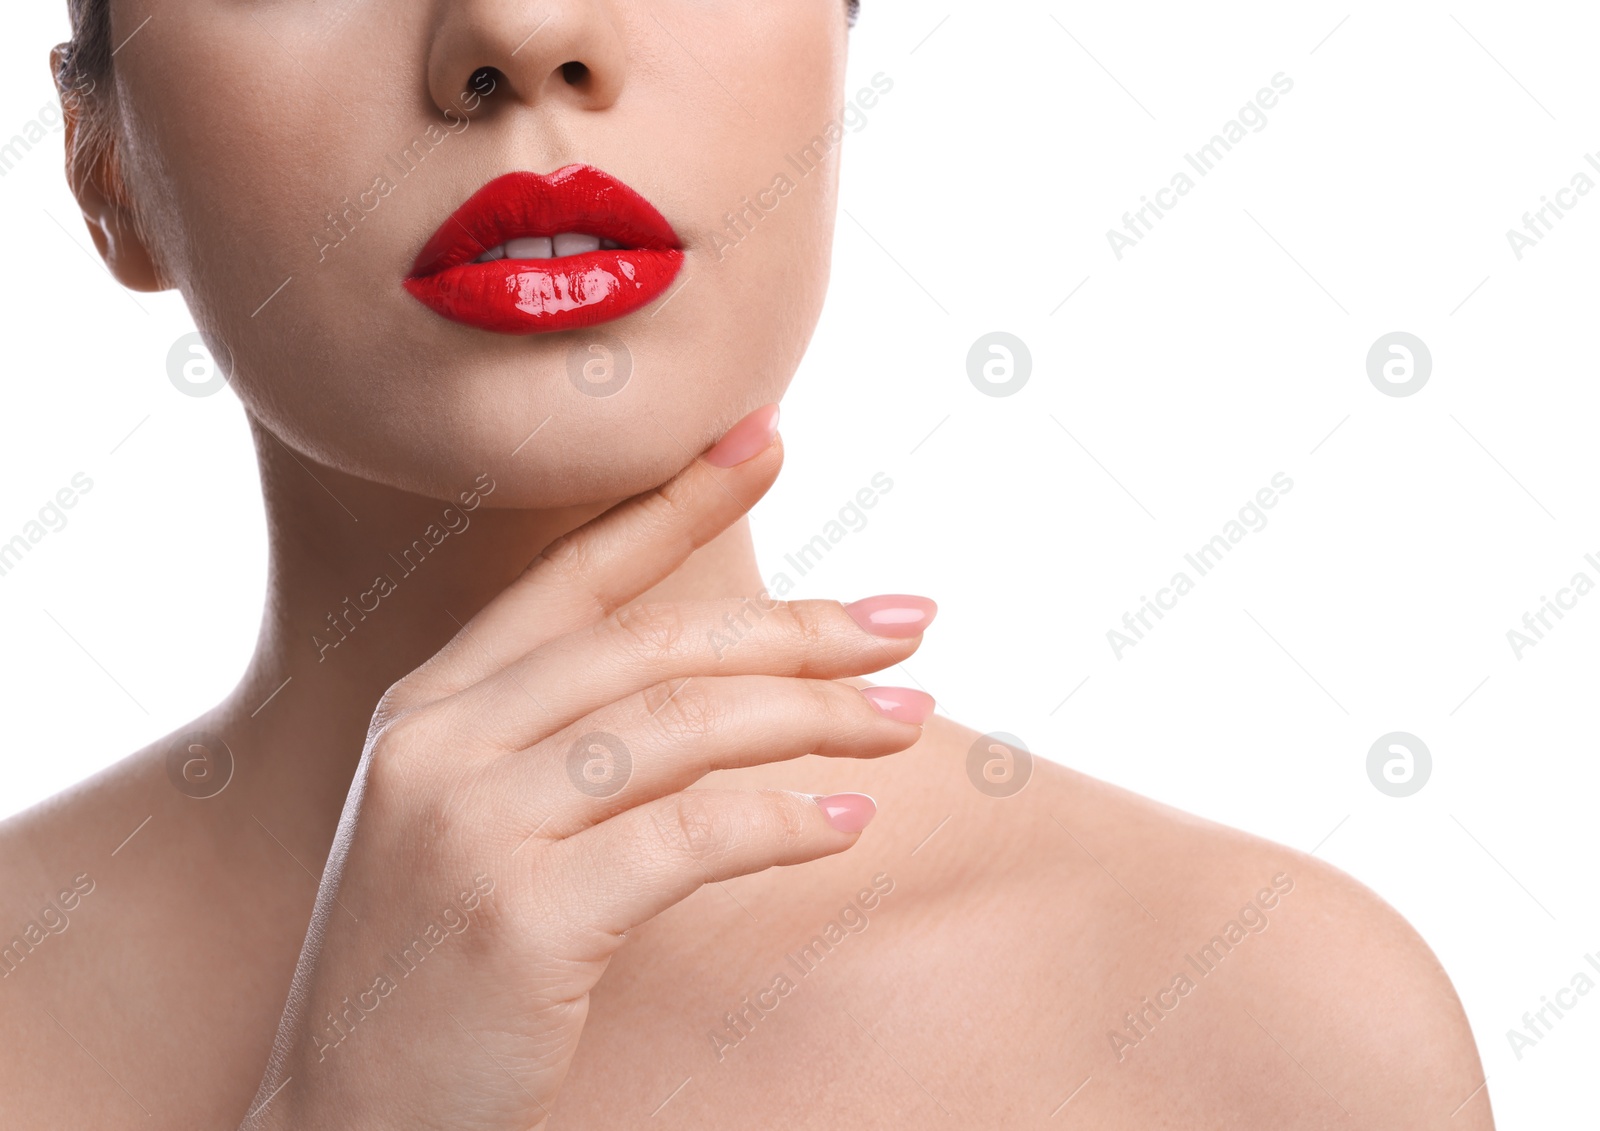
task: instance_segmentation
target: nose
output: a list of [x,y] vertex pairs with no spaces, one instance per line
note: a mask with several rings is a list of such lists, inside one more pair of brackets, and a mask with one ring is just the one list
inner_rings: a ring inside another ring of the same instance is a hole
[[615,102],[625,82],[626,52],[610,1],[599,0],[442,0],[428,61],[428,82],[432,99],[441,110],[476,105],[480,95],[487,104],[516,102],[529,106],[563,103],[582,110],[603,110]]

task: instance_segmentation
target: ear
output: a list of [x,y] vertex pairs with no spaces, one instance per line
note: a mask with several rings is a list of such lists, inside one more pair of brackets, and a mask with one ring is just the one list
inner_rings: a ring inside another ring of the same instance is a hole
[[92,92],[63,87],[60,68],[65,45],[58,45],[50,51],[50,69],[62,104],[67,179],[98,252],[114,277],[131,290],[152,292],[169,289],[136,226],[118,164],[113,135],[109,131],[95,128],[89,117],[95,112]]

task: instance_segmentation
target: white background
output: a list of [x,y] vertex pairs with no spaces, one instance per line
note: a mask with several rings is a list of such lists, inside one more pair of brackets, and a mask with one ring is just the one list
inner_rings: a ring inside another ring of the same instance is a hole
[[[1505,633],[1597,555],[1593,274],[1600,191],[1584,199],[1518,261],[1504,234],[1576,174],[1600,143],[1596,16],[1584,5],[934,5],[867,3],[852,43],[852,91],[882,70],[895,84],[847,143],[833,287],[815,343],[784,405],[787,470],[755,518],[769,574],[880,470],[895,482],[869,518],[804,579],[796,596],[934,595],[943,610],[910,672],[948,715],[1155,799],[1320,855],[1374,887],[1418,927],[1454,978],[1477,1034],[1496,1110],[1505,1127],[1568,1123],[1593,1096],[1579,1081],[1600,1051],[1600,994],[1582,1002],[1518,1061],[1504,1035],[1600,951],[1594,808],[1600,594],[1588,597],[1519,660]],[[0,676],[6,721],[0,814],[27,806],[187,721],[231,688],[250,650],[263,584],[264,529],[243,415],[232,394],[189,399],[167,381],[167,349],[193,325],[173,295],[130,297],[97,266],[62,178],[59,132],[0,177],[1,275],[0,541],[11,537],[78,471],[95,482],[70,519],[0,582]],[[1117,659],[1105,635],[1281,470],[1294,489],[1142,642]],[[1119,262],[1105,236],[1280,71],[1295,84],[1266,118]],[[53,103],[44,54],[66,31],[58,0],[12,10],[0,50],[0,143]],[[1367,780],[1368,747],[1395,729],[1417,734],[1433,752],[1433,775],[1415,796],[1390,798]],[[1395,329],[1417,334],[1431,347],[1433,375],[1415,396],[1386,396],[1367,379],[1368,347]],[[995,329],[1020,335],[1033,354],[1030,380],[1012,396],[980,394],[965,371],[973,340]]]

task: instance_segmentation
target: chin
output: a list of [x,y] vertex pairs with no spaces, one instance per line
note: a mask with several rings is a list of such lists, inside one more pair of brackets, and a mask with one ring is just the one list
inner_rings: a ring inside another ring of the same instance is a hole
[[639,493],[673,476],[753,408],[780,400],[797,370],[821,311],[828,275],[827,225],[796,208],[793,231],[775,230],[737,261],[690,251],[684,264],[683,294],[593,326],[530,334],[492,333],[442,317],[399,287],[371,283],[381,270],[314,276],[306,289],[282,294],[280,316],[299,330],[289,338],[252,324],[219,326],[217,335],[236,343],[234,387],[249,414],[301,458],[361,479],[430,498],[450,500],[486,473],[499,485],[487,503],[498,508],[554,508],[608,502]]
[[360,370],[326,365],[327,380],[297,381],[294,390],[252,387],[246,379],[234,382],[249,414],[299,458],[375,484],[434,499],[451,500],[485,474],[497,484],[485,505],[496,508],[560,508],[617,501],[661,484],[711,445],[731,424],[760,405],[781,399],[795,367],[722,352],[684,350],[653,339],[631,348],[624,341],[625,327],[602,328],[522,340],[512,354],[469,363],[459,356],[418,365],[414,353],[402,369],[381,363]]

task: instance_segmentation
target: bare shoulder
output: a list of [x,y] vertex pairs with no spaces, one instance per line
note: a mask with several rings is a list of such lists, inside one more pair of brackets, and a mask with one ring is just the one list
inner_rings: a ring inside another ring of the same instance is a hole
[[1487,1128],[1493,1126],[1482,1071],[1469,1024],[1449,978],[1427,943],[1396,909],[1355,878],[1316,857],[1188,814],[1054,765],[1041,765],[1038,798],[1080,855],[1079,873],[1098,878],[1102,901],[1135,903],[1144,928],[1125,936],[1127,961],[1140,967],[1123,994],[1124,1007],[1103,1021],[1104,1062],[1108,1072],[1142,1059],[1140,1074],[1186,1080],[1223,1116],[1297,1127]]
[[[1052,1075],[1055,1103],[1070,1101],[1083,1125],[1212,1124],[1288,1127],[1489,1128],[1493,1122],[1475,1043],[1453,986],[1430,947],[1398,911],[1357,879],[1307,854],[1195,816],[1040,759],[1027,786],[1012,797],[994,796],[971,779],[963,756],[976,736],[965,728],[938,727],[943,798],[954,811],[940,835],[949,837],[948,860],[918,881],[927,864],[905,866],[906,890],[933,905],[961,908],[954,946],[1006,956],[988,966],[981,994],[1014,1004],[1030,1039],[1058,1051],[1032,1069]],[[1046,1088],[1028,1096],[1027,1111],[1042,1112],[1051,1098]],[[911,860],[937,855],[935,838]],[[1034,1092],[1019,1071],[1012,1087]]]
[[[181,792],[167,776],[159,742],[0,824],[0,1041],[0,1089],[7,1112],[28,1125],[123,1126],[218,1126],[236,1123],[239,1096],[249,1097],[264,1062],[300,938],[314,892],[314,878],[297,872],[287,852],[262,831],[257,844],[225,832],[261,829],[246,798],[234,788],[215,796]],[[270,868],[303,890],[303,911],[278,894]]]

